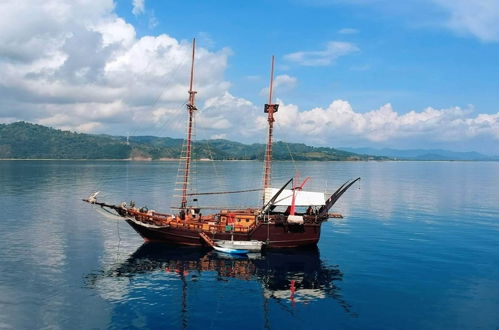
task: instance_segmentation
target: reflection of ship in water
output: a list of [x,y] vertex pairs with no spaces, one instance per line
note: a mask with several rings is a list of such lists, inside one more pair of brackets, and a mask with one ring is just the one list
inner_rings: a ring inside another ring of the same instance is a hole
[[322,261],[317,247],[302,249],[268,251],[264,253],[240,257],[231,256],[193,247],[170,246],[158,243],[145,243],[122,263],[108,270],[86,276],[86,284],[91,287],[98,287],[100,281],[115,278],[132,278],[139,275],[161,271],[177,275],[184,284],[182,289],[187,289],[187,284],[190,280],[199,281],[204,273],[211,272],[211,279],[214,271],[216,280],[221,281],[228,281],[232,279],[247,281],[256,281],[261,284],[265,300],[275,300],[281,303],[289,301],[293,305],[312,302],[319,299],[332,298],[338,302],[346,312],[353,315],[348,304],[342,297],[337,282],[342,280],[343,275],[337,266],[325,265]]

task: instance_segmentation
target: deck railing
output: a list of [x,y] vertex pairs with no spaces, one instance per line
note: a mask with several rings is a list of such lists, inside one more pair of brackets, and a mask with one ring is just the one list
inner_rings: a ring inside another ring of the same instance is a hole
[[135,219],[145,223],[160,225],[164,225],[166,222],[170,227],[179,228],[183,228],[191,230],[205,231],[212,232],[224,232],[228,233],[232,232],[237,233],[247,233],[251,231],[256,227],[256,223],[253,223],[248,226],[236,225],[230,225],[230,230],[227,225],[219,224],[195,223],[182,221],[178,219],[172,219],[168,220],[169,215],[154,212],[150,215],[139,212],[128,210],[127,213],[135,218]]

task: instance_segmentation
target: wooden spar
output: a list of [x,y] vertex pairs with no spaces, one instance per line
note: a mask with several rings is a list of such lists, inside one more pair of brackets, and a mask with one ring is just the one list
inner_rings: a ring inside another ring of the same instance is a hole
[[334,192],[329,198],[326,202],[324,206],[322,206],[319,210],[318,216],[323,216],[327,215],[329,210],[343,194],[345,192],[356,182],[362,178],[359,177],[351,182],[347,181]]
[[293,178],[292,178],[282,186],[266,204],[264,199],[264,205],[261,210],[261,213],[266,213],[276,200],[282,192],[293,180]]
[[270,78],[269,95],[269,103],[267,104],[271,105],[272,103],[272,98],[273,86],[274,68],[274,56],[272,56],[271,73]]
[[[297,191],[301,191],[306,183],[310,178],[311,177],[307,177],[302,183],[301,185],[298,185],[298,182],[294,183],[295,180],[293,180],[293,186],[292,201],[290,209],[290,215],[295,215],[296,206],[295,203],[296,199],[296,195]],[[296,181],[298,181],[299,174],[297,174],[296,177]]]
[[185,163],[183,183],[182,190],[182,194],[181,205],[180,209],[187,209],[187,195],[189,180],[191,160],[192,148],[192,134],[193,126],[194,114],[197,109],[195,105],[195,95],[197,92],[193,90],[194,67],[195,51],[195,39],[193,39],[192,48],[192,57],[190,77],[189,94],[189,99],[187,104],[188,116],[188,122],[187,135],[186,148]]
[[[272,151],[273,125],[274,119],[275,106],[272,102],[273,83],[274,71],[274,56],[272,56],[271,73],[270,77],[269,96],[269,101],[265,108],[265,112],[268,112],[268,137],[265,156],[265,163],[263,185],[264,191],[265,191],[266,188],[270,188],[271,182],[271,173]],[[265,192],[264,192],[263,202],[265,205]]]

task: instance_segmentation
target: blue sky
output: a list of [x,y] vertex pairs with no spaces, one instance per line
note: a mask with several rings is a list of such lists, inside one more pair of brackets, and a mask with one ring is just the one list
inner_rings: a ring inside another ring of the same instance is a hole
[[[428,1],[405,1],[394,8],[393,1],[190,1],[171,2],[147,1],[144,15],[133,16],[131,1],[118,1],[117,12],[135,25],[139,35],[167,33],[181,39],[199,38],[199,45],[213,49],[228,47],[233,51],[225,76],[233,85],[233,93],[253,100],[261,88],[262,81],[248,81],[247,76],[259,76],[266,81],[270,55],[276,54],[278,73],[285,73],[299,78],[298,88],[286,94],[288,101],[308,107],[325,106],[334,98],[348,99],[358,112],[371,110],[385,103],[392,103],[401,113],[430,106],[440,108],[473,104],[479,112],[496,113],[499,109],[497,92],[499,85],[499,44],[493,40],[483,40],[470,33],[461,33],[445,27],[450,14],[445,8]],[[300,66],[286,61],[283,55],[304,50],[322,50],[327,42],[332,40],[353,43],[360,49],[325,66]],[[148,23],[152,14],[158,22],[152,30]]]
[[[95,133],[182,136],[190,41],[195,36],[198,42],[197,75],[200,138],[227,138],[244,142],[263,142],[265,127],[262,105],[265,101],[271,54],[276,56],[276,96],[281,108],[278,118],[278,137],[288,141],[330,146],[360,146],[406,148],[445,148],[455,150],[474,150],[490,154],[499,154],[499,85],[499,2],[494,0],[410,0],[397,2],[385,0],[193,1],[118,0],[88,1],[51,0],[45,1],[9,1],[0,4],[0,69],[5,73],[0,80],[0,122],[25,120],[65,129]],[[29,18],[20,22],[14,18],[20,15]]]

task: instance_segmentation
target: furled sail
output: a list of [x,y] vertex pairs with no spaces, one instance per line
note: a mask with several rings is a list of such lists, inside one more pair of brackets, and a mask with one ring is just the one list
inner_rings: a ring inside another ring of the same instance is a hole
[[[296,195],[295,206],[321,206],[325,205],[325,197],[324,193],[318,192],[304,191],[300,191],[298,189],[295,193]],[[278,206],[290,206],[292,203],[292,199],[293,191],[290,189],[284,189],[281,193],[273,204],[273,205]],[[279,189],[275,188],[265,188],[265,204],[277,193]]]

